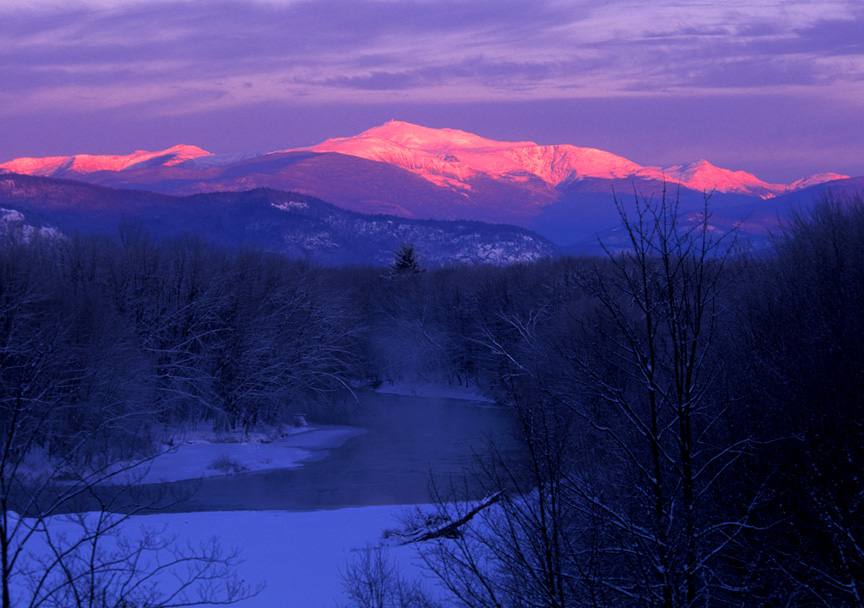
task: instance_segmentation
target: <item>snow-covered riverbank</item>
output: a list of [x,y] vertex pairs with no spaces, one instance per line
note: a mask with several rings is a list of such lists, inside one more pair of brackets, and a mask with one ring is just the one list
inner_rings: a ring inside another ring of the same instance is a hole
[[[266,588],[258,596],[238,604],[242,608],[333,608],[345,602],[341,576],[356,552],[381,541],[385,531],[402,528],[401,518],[414,507],[373,506],[306,512],[267,511],[239,511],[156,514],[132,518],[124,527],[133,532],[140,526],[165,527],[166,533],[177,536],[177,543],[197,545],[217,534],[223,547],[241,549],[243,560],[236,573],[249,584],[266,581]],[[298,467],[309,461],[323,458],[365,430],[352,427],[310,425],[272,441],[259,437],[235,437],[236,443],[225,442],[225,437],[187,432],[172,450],[154,459],[145,481],[192,479],[225,473],[211,468],[215,460],[235,461],[249,471]],[[468,400],[489,404],[493,403],[474,389],[411,382],[384,385],[376,392],[412,397]],[[414,564],[414,546],[391,546],[386,549],[389,556],[408,577],[423,577],[420,568]]]
[[[350,439],[364,433],[365,429],[346,426],[309,424],[304,426],[275,428],[251,433],[238,432],[220,433],[208,428],[194,428],[174,429],[167,433],[162,446],[162,452],[131,472],[142,483],[173,482],[249,472],[298,468],[304,463],[323,459],[333,450],[340,448]],[[374,391],[383,394],[432,399],[453,399],[494,405],[493,400],[485,396],[475,387],[454,386],[416,381],[400,381],[393,383],[384,383]]]
[[[199,479],[205,477],[271,470],[296,468],[305,463],[325,458],[332,450],[340,448],[350,439],[364,433],[364,429],[346,426],[312,424],[250,433],[237,432],[218,433],[208,429],[182,429],[171,431],[160,454],[133,471],[134,476],[141,477],[141,483],[157,483]],[[384,394],[423,398],[455,399],[490,404],[495,402],[483,395],[476,387],[453,386],[415,381],[402,381],[394,383],[383,383],[375,392]]]
[[165,447],[163,452],[142,464],[140,470],[133,469],[133,474],[137,477],[141,476],[141,483],[170,482],[222,475],[269,470],[297,468],[304,463],[325,458],[332,450],[337,449],[350,439],[364,433],[363,429],[345,426],[321,425],[309,425],[297,428],[282,436],[277,435],[236,433],[228,434],[215,434],[209,431],[185,431],[172,435],[172,445]]

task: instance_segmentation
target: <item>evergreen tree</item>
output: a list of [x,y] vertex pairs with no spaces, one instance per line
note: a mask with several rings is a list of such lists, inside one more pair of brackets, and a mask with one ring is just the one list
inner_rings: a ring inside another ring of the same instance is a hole
[[390,267],[391,275],[401,276],[417,274],[423,271],[419,258],[415,250],[414,244],[410,242],[403,242],[399,249],[394,252],[394,260]]

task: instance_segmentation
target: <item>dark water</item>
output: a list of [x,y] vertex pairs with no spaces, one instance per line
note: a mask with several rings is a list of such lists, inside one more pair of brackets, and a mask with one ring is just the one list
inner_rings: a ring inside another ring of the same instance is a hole
[[[472,464],[475,453],[483,451],[489,438],[507,446],[509,434],[506,409],[460,400],[369,394],[362,396],[357,424],[368,431],[348,440],[342,447],[320,454],[323,458],[293,469],[208,478],[202,481],[162,484],[165,490],[192,497],[168,509],[179,512],[250,509],[255,510],[311,510],[363,506],[425,503],[430,500],[430,474],[438,485],[464,481],[464,470]],[[473,498],[478,498],[483,491],[475,487]]]

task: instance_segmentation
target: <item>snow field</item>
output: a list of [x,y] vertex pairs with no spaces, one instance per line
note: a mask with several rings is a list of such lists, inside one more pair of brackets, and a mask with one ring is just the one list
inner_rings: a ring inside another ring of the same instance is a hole
[[[341,576],[356,550],[380,543],[384,530],[400,527],[398,519],[404,507],[386,506],[307,512],[256,511],[211,512],[151,515],[132,517],[124,529],[133,534],[141,526],[160,528],[165,525],[167,535],[177,534],[177,543],[184,545],[188,542],[195,546],[216,536],[224,549],[240,548],[243,562],[237,569],[238,576],[253,586],[262,581],[267,585],[260,594],[236,605],[240,608],[334,608],[344,601]],[[404,571],[407,576],[421,575],[420,569],[411,563],[415,550],[410,546],[388,547],[388,554]]]

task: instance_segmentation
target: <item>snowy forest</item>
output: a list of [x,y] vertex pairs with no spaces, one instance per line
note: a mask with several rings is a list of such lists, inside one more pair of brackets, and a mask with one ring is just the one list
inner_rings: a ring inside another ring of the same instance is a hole
[[[216,428],[252,430],[263,425],[291,424],[298,416],[338,421],[365,388],[408,377],[475,387],[509,408],[520,452],[504,454],[493,447],[479,455],[474,477],[496,504],[456,532],[426,541],[419,555],[449,599],[430,598],[414,582],[393,576],[380,554],[369,553],[347,571],[352,605],[365,608],[455,606],[494,608],[765,606],[864,606],[864,424],[860,414],[864,381],[864,201],[825,199],[789,218],[766,250],[754,251],[733,232],[721,235],[710,226],[710,206],[697,222],[680,222],[674,200],[629,201],[620,214],[630,244],[600,257],[558,257],[520,265],[424,267],[423,252],[405,244],[390,267],[322,267],[263,251],[219,249],[191,236],[163,241],[132,225],[104,237],[5,239],[0,242],[0,562],[4,608],[18,577],[35,589],[33,605],[132,608],[233,601],[250,594],[224,574],[236,557],[216,552],[176,557],[192,580],[218,581],[200,598],[126,596],[91,576],[94,565],[67,561],[69,539],[57,541],[43,569],[16,566],[17,547],[39,526],[24,526],[17,513],[42,523],[77,499],[111,512],[113,496],[93,489],[122,462],[148,457],[155,428],[210,420]],[[436,497],[441,517],[457,521],[471,506],[455,487],[441,488]],[[48,479],[33,472],[37,458],[52,463]],[[93,544],[109,532],[96,526],[83,535]],[[127,560],[123,569],[130,581],[135,567]],[[153,548],[138,545],[131,556]]]

